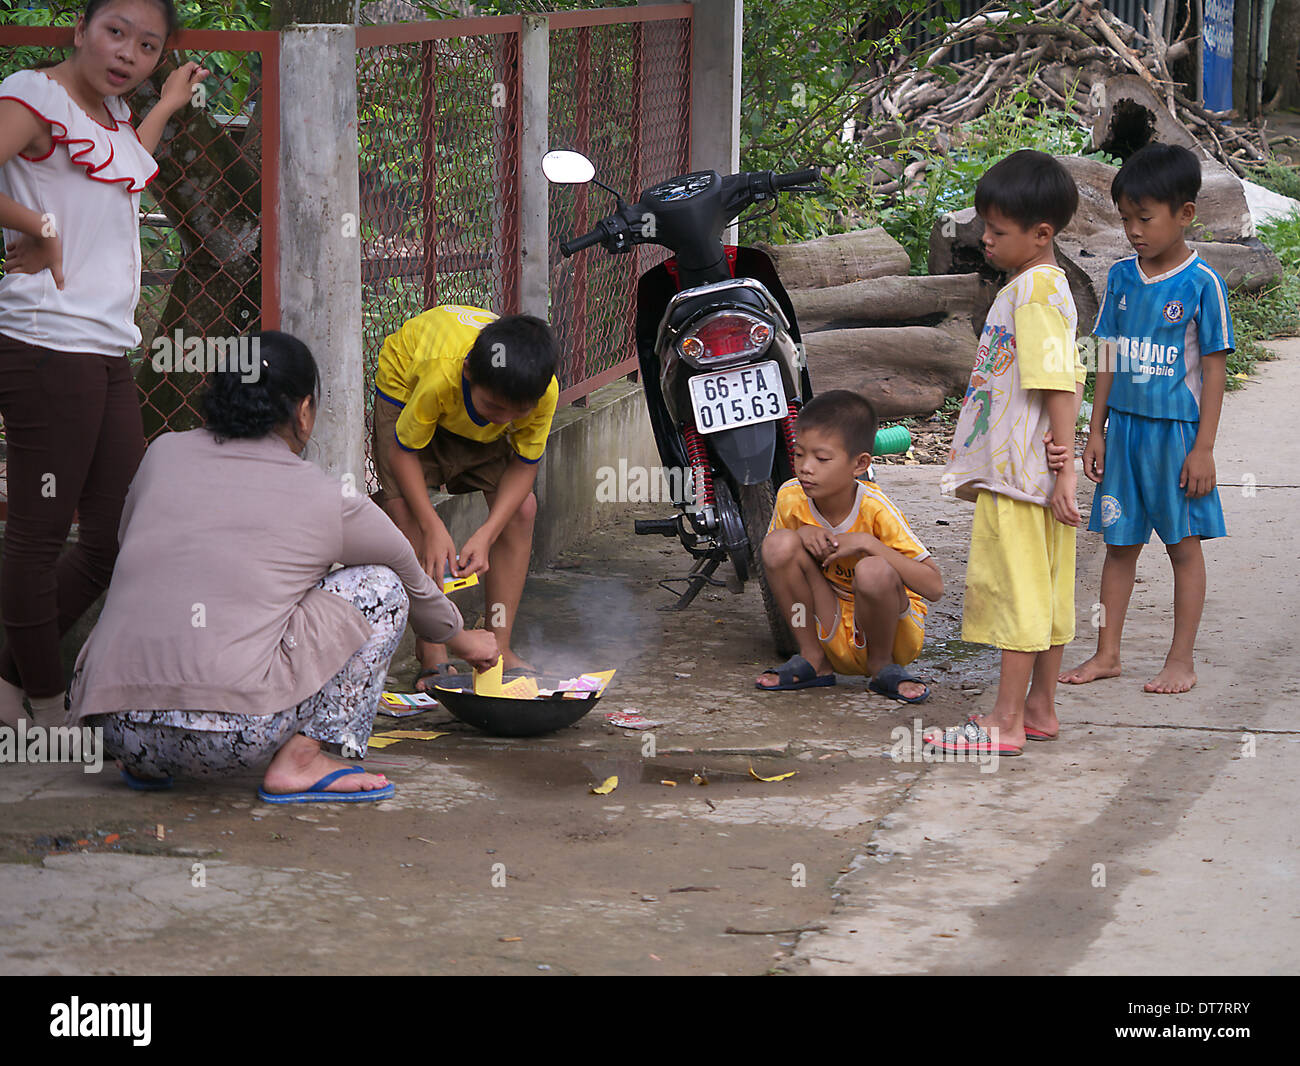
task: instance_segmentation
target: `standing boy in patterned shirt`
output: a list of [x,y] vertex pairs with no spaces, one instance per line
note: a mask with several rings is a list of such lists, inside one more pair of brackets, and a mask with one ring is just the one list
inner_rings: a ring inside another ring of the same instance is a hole
[[976,503],[964,599],[962,639],[1002,648],[999,688],[993,711],[947,731],[928,734],[926,739],[946,753],[1020,755],[1027,738],[1046,740],[1056,737],[1055,688],[1064,647],[1074,636],[1075,528],[1081,519],[1075,500],[1076,472],[1068,459],[1054,475],[1044,438],[1071,443],[1084,376],[1074,340],[1077,315],[1066,277],[1054,260],[1053,239],[1074,215],[1078,194],[1072,178],[1056,160],[1042,152],[1018,151],[998,163],[979,180],[974,203],[985,224],[983,243],[988,261],[1010,276],[989,310],[942,482],[943,492]]
[[1234,344],[1225,281],[1185,244],[1184,230],[1193,220],[1202,175],[1198,158],[1185,148],[1153,142],[1134,154],[1116,174],[1111,192],[1136,255],[1115,264],[1109,272],[1105,297],[1094,332],[1099,343],[1099,364],[1089,438],[1084,455],[1084,473],[1098,485],[1088,529],[1103,534],[1107,549],[1101,584],[1102,615],[1096,655],[1059,678],[1062,682],[1080,684],[1121,674],[1120,641],[1139,556],[1154,529],[1164,543],[1174,571],[1174,635],[1163,669],[1143,687],[1150,693],[1181,693],[1195,686],[1194,644],[1204,604],[1206,580],[1201,540],[1226,535],[1216,481],[1213,451],[1225,389],[1227,356]]

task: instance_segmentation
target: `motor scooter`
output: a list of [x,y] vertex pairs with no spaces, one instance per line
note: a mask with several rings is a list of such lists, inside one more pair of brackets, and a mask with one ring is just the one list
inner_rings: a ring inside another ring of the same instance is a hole
[[[770,258],[758,249],[723,245],[723,231],[742,211],[786,193],[817,191],[817,167],[786,174],[752,172],[721,176],[713,170],[683,174],[645,189],[632,205],[595,179],[594,165],[578,152],[554,151],[545,156],[542,167],[550,182],[569,184],[593,182],[613,193],[618,207],[591,230],[559,245],[565,258],[598,244],[609,254],[624,254],[640,244],[662,245],[675,255],[641,275],[637,285],[635,334],[640,375],[657,448],[665,469],[687,475],[668,479],[677,512],[670,517],[635,521],[636,534],[676,537],[695,561],[688,575],[659,582],[678,599],[661,610],[684,610],[707,585],[742,592],[746,581],[759,580],[768,623],[779,652],[795,651],[792,634],[763,577],[760,547],[771,518],[776,490],[794,475],[794,421],[813,391],[793,306]],[[713,576],[724,560],[732,565],[724,581]]]

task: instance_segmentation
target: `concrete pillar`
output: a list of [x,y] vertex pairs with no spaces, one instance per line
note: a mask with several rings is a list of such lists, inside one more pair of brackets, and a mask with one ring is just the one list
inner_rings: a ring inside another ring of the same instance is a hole
[[303,340],[313,351],[321,376],[321,395],[313,437],[305,455],[332,476],[350,477],[356,492],[364,492],[365,383],[362,350],[360,214],[355,30],[352,26],[296,25],[282,30],[280,62],[281,94],[280,188],[279,193],[281,329]]
[[541,159],[549,147],[549,22],[546,16],[523,15],[520,43],[521,115],[520,204],[520,250],[521,258],[519,303],[521,312],[547,318],[549,314],[549,185],[541,168]]
[[[691,0],[695,8],[692,41],[691,170],[714,170],[723,175],[740,171],[740,104],[742,57],[743,0]],[[724,241],[735,243],[735,226],[724,233]],[[643,4],[669,3],[673,0],[638,0]]]
[[740,171],[740,95],[741,91],[743,0],[692,0],[695,9],[692,42],[692,170],[713,169],[724,175]]

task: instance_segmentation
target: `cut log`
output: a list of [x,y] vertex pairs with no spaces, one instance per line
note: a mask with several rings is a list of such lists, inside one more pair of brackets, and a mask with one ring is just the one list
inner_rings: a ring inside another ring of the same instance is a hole
[[978,275],[970,274],[941,277],[887,276],[820,290],[797,290],[790,293],[799,317],[814,387],[819,392],[842,387],[868,396],[883,419],[933,413],[947,397],[960,395],[968,380],[977,331],[972,321],[981,285]]
[[789,293],[796,310],[801,331],[805,335],[826,330],[907,325],[939,326],[957,317],[968,323],[978,296],[976,275],[942,276],[886,276],[818,290],[794,290]]
[[911,260],[903,247],[878,226],[803,242],[777,246],[758,244],[757,248],[771,257],[787,289],[815,289],[841,285],[869,278],[909,273]]
[[[1084,220],[1076,229],[1073,221],[1056,241],[1056,259],[1066,274],[1076,306],[1081,336],[1092,329],[1104,294],[1109,268],[1116,262],[1134,254],[1117,219],[1112,229]],[[985,262],[979,242],[984,227],[972,207],[952,214],[950,223],[936,225],[931,237],[930,268],[933,273],[946,266],[952,269],[977,269],[983,281],[972,316],[974,326],[978,329],[1003,278]],[[1272,284],[1281,274],[1281,265],[1274,254],[1256,239],[1241,241],[1189,242],[1189,246],[1223,277],[1229,288],[1241,288],[1253,292]]]
[[1150,141],[1182,145],[1203,156],[1208,154],[1194,134],[1167,109],[1165,102],[1149,84],[1133,75],[1122,75],[1108,79],[1099,87],[1094,87],[1100,107],[1092,132],[1092,146],[1124,160]]
[[[1196,202],[1197,216],[1187,236],[1208,241],[1239,241],[1253,237],[1254,231],[1249,208],[1241,181],[1215,160],[1202,158],[1202,186]],[[1117,235],[1122,239],[1122,222],[1111,198],[1111,188],[1117,169],[1100,161],[1059,155],[1058,160],[1072,176],[1079,191],[1079,207],[1072,221],[1062,232],[1061,238],[1088,237],[1096,234]]]
[[804,337],[810,372],[817,393],[834,388],[850,389],[870,399],[882,420],[935,412],[949,396],[960,396],[967,385],[976,346],[968,328],[935,328],[919,326],[832,330],[812,334]]

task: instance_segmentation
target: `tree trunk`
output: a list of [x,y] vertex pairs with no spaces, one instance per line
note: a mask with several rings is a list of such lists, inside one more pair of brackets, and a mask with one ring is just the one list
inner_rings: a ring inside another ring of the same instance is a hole
[[931,415],[948,397],[961,395],[968,382],[976,345],[968,323],[938,328],[911,326],[834,330],[807,335],[805,341],[810,372],[817,394],[843,387],[870,398],[880,418],[885,420],[914,415]]
[[277,30],[292,24],[353,24],[356,7],[354,0],[272,0],[271,28]]
[[1300,56],[1300,0],[1277,0],[1271,21],[1268,61],[1265,73],[1265,97],[1273,107],[1300,109],[1300,80],[1297,76],[1297,63]]
[[[172,337],[178,329],[185,338],[234,337],[260,328],[262,301],[261,252],[260,115],[255,115],[246,133],[248,148],[243,150],[205,108],[186,106],[169,121],[156,156],[161,171],[151,187],[161,209],[172,221],[183,249],[181,263],[170,285],[167,303],[159,321],[157,336]],[[151,337],[144,337],[144,358],[135,378],[141,391],[146,438],[151,439],[165,429],[189,429],[200,423],[191,401],[204,380],[202,373],[154,370],[150,356]],[[136,114],[145,114],[157,100],[159,87],[174,65],[170,63],[142,85],[130,101]]]
[[798,314],[815,391],[844,388],[868,396],[882,419],[931,414],[950,396],[960,395],[967,383],[977,332],[972,317],[982,287],[977,274],[938,277],[885,276],[822,289],[796,290],[790,294]]

